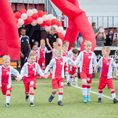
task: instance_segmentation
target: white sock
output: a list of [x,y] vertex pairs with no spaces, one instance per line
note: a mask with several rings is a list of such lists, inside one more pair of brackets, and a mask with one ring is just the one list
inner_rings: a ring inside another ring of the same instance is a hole
[[90,94],[91,86],[87,86],[87,96],[91,95]]
[[56,93],[53,93],[52,91],[52,95],[54,98]]
[[87,85],[82,85],[82,90],[83,96],[87,96]]
[[78,81],[78,76],[75,76],[75,83],[79,82]]
[[70,75],[68,74],[66,74],[67,83],[68,83],[70,79]]
[[115,91],[111,91],[112,99],[116,98],[116,96]]
[[99,98],[102,98],[103,91],[99,91]]
[[8,94],[6,96],[6,103],[10,103],[10,100],[11,96],[12,95]]
[[30,93],[30,104],[32,102],[33,104],[34,100],[34,93]]
[[72,78],[74,77],[70,77],[70,82],[72,85]]
[[59,93],[58,97],[58,101],[61,101],[63,97],[63,93]]

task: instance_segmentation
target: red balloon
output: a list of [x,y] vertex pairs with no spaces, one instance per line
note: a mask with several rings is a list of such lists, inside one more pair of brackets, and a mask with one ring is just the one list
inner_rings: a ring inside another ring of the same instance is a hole
[[32,19],[37,20],[38,19],[38,15],[39,14],[35,13],[32,15]]
[[59,21],[58,20],[56,25],[59,26],[57,27],[61,26],[61,22]]
[[57,24],[57,20],[56,19],[52,19],[51,21],[51,25],[56,25]]
[[31,16],[28,16],[27,21],[28,23],[32,23],[33,20]]
[[15,17],[16,23],[18,23],[18,19],[16,18]]
[[15,12],[15,18],[19,19],[20,17],[21,19],[21,13],[19,12]]
[[46,26],[45,25],[45,22],[44,21],[43,23],[39,25],[42,27]]
[[62,39],[63,42],[64,37],[62,33],[58,33],[58,38]]
[[43,12],[43,15],[48,15],[48,13],[47,12]]
[[42,17],[44,15],[43,11],[39,10],[37,13],[39,17]]
[[46,21],[45,22],[46,27],[47,26],[51,26],[51,22],[52,21],[48,20]]
[[22,25],[27,25],[28,23],[27,18],[25,21],[24,19],[24,24]]
[[20,13],[22,14],[27,12],[26,9],[21,9]]

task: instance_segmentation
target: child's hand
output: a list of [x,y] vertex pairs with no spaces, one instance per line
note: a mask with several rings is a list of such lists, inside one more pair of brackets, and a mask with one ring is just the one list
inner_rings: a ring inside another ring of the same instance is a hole
[[19,82],[20,82],[20,78],[16,78],[16,81]]
[[97,69],[95,69],[94,72],[97,73]]
[[46,80],[48,78],[48,74],[45,74],[44,77]]
[[65,74],[69,74],[67,71]]
[[74,62],[73,66],[76,67],[76,64]]

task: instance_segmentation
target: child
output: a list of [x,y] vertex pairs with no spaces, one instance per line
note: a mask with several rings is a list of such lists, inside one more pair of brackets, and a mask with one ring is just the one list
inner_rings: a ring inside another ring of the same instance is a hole
[[[72,85],[72,83],[73,75],[75,78],[75,86],[79,86],[77,85],[78,79],[78,68],[77,67],[73,67],[73,65],[71,64],[69,64],[70,68],[70,74],[69,72],[70,76],[70,85]],[[74,62],[77,58],[78,54],[78,50],[76,49],[75,49],[71,52],[73,52],[73,57],[71,58]]]
[[53,44],[54,49],[53,47],[52,54],[52,59],[56,57],[55,51],[58,47],[58,44],[59,43],[55,42]]
[[36,60],[36,53],[32,52],[29,54],[29,61],[26,63],[25,64],[22,69],[21,72],[21,73],[19,77],[21,80],[23,77],[23,81],[25,89],[25,93],[26,95],[25,100],[28,101],[29,95],[30,92],[30,106],[33,107],[34,105],[34,91],[36,88],[36,79],[35,75],[36,77],[36,72],[42,76],[44,76],[44,75],[39,65],[37,65],[39,64],[35,62]]
[[38,45],[37,46],[38,49],[39,45],[39,42],[37,41],[36,40],[34,44]]
[[82,81],[82,85],[83,101],[84,103],[91,102],[91,99],[89,97],[91,87],[92,79],[93,68],[92,64],[94,64],[94,69],[96,66],[96,62],[97,64],[96,58],[94,52],[91,51],[92,45],[93,44],[89,41],[85,41],[84,44],[84,46],[85,50],[81,52],[80,53],[75,62],[75,64],[79,65],[80,62],[80,76]]
[[69,40],[68,42],[67,40],[63,42],[63,45],[66,44],[68,48],[69,46]]
[[[4,55],[6,56],[3,56],[3,64],[4,65],[0,66],[0,84],[1,90],[3,95],[6,95],[6,101],[5,105],[6,107],[10,107],[10,104],[9,106],[11,96],[10,92],[12,91],[12,87],[11,83],[12,81],[11,76],[12,74],[16,76],[20,75],[19,74],[19,72],[11,67],[10,64],[10,57],[8,55]],[[16,78],[15,78],[19,83],[20,79]]]
[[50,53],[52,51],[48,51],[46,47],[45,46],[45,40],[43,39],[41,39],[40,44],[40,46],[38,50],[39,52],[38,59],[38,63],[40,66],[43,72],[44,70],[45,72],[45,53]]
[[76,45],[77,44],[73,43],[71,44],[71,48],[68,53],[68,57],[71,58],[73,57],[73,53],[72,50],[76,49]]
[[98,86],[99,91],[99,95],[98,102],[100,103],[102,99],[102,96],[103,90],[107,84],[109,90],[110,89],[111,89],[111,93],[112,97],[114,103],[118,102],[118,99],[117,101],[116,96],[113,83],[112,73],[112,69],[113,67],[116,73],[116,77],[118,77],[117,67],[116,67],[115,63],[112,58],[109,57],[110,52],[110,48],[107,46],[106,46],[102,48],[102,52],[103,58],[102,56],[98,63],[95,70],[95,73],[97,73],[98,66],[99,67],[101,67],[101,72],[99,82],[99,88]]
[[63,53],[63,51],[62,47],[58,47],[56,50],[56,57],[52,59],[48,66],[46,68],[45,73],[46,77],[49,70],[51,69],[49,68],[53,68],[52,79],[52,89],[53,87],[52,93],[49,99],[49,102],[51,102],[55,96],[56,93],[58,88],[59,88],[58,104],[58,105],[63,106],[62,101],[63,93],[64,79],[64,68],[66,72],[67,75],[68,71],[68,68],[65,68],[65,64],[68,60],[72,61],[68,58],[64,57],[62,57]]
[[64,53],[63,51],[63,57],[66,57],[64,56],[68,57],[68,45],[67,44],[63,44],[63,49]]
[[38,63],[38,57],[39,53],[37,49],[38,49],[37,44],[35,44],[33,45],[33,49],[34,50],[30,51],[36,53],[36,61],[34,62]]

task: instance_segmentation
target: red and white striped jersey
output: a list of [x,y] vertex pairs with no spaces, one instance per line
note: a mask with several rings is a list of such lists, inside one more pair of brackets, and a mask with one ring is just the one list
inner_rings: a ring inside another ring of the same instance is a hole
[[107,59],[103,57],[102,56],[98,62],[98,66],[101,67],[101,72],[100,77],[103,78],[108,78],[106,79],[112,78],[112,68],[114,68],[116,66],[114,60],[113,62],[113,58],[109,58]]
[[63,53],[63,57],[68,57],[68,51],[67,51]]
[[[73,62],[78,58],[71,57],[71,58],[73,61]],[[74,66],[70,66],[70,71],[72,71],[72,67]],[[73,64],[71,62],[68,64]]]
[[36,51],[32,50],[31,52],[32,52],[36,53],[37,57],[36,55],[36,61],[34,62],[38,63],[38,59],[39,51],[37,49]]
[[61,17],[61,21],[62,27],[66,27],[66,17]]
[[4,65],[0,66],[0,87],[7,85],[11,85],[12,80],[11,77],[12,73],[13,75],[18,77],[19,76],[19,72],[15,69],[12,69],[14,68],[10,66],[7,68],[5,68]]
[[[52,79],[57,78],[64,78],[64,69],[67,73],[68,69],[66,65],[65,66],[66,62],[70,61],[69,60],[73,62],[72,60],[66,57],[61,57],[63,58],[59,59],[56,57],[55,59],[54,57],[46,68],[45,73],[46,75],[50,69],[53,68],[52,75]],[[65,67],[66,67],[66,68],[65,69]]]
[[53,48],[52,53],[52,59],[56,57],[55,48]]
[[[91,52],[87,52],[84,50],[84,51],[80,52],[80,54],[78,55],[77,59],[76,59],[75,64],[80,65],[80,72],[82,72],[82,71],[86,72],[87,74],[90,74],[93,73],[93,65],[94,65],[94,68],[96,67],[97,64],[97,61],[96,61],[96,56],[95,56],[95,53],[91,51]],[[94,64],[92,65],[92,64]]]
[[39,53],[38,58],[38,60],[41,58],[45,58],[45,53],[50,53],[52,51],[47,50],[47,48],[45,46],[43,50],[40,46],[38,49]]
[[21,80],[24,76],[27,77],[31,78],[32,76],[32,78],[36,76],[36,72],[37,73],[42,76],[44,76],[44,74],[41,69],[38,63],[35,62],[34,64],[29,64],[28,62],[26,63],[25,63],[21,70],[21,72],[19,77]]

